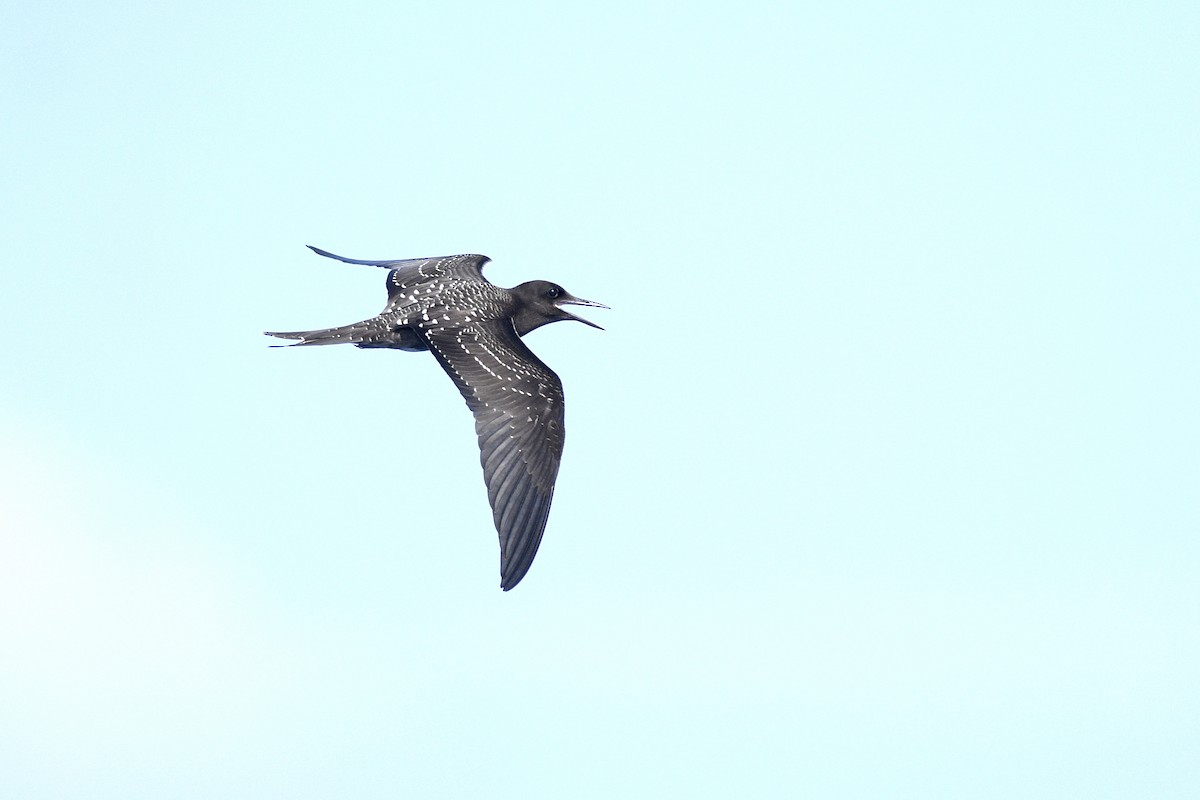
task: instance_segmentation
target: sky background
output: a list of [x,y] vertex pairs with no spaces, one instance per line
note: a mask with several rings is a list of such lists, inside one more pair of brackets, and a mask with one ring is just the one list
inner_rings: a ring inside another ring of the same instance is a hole
[[[0,789],[5,798],[978,798],[1192,798],[1200,795],[1200,449],[1197,305],[1200,283],[1200,12],[1194,3],[253,3],[48,2],[4,6],[0,135],[0,317],[8,335],[0,359]],[[372,316],[384,305],[383,271],[317,258],[305,244],[368,260],[482,252],[498,285],[545,277],[613,308],[587,315],[608,329],[551,325],[526,340],[566,385],[568,441],[546,537],[531,573],[513,593],[499,591],[498,554],[469,412],[432,357],[346,348],[269,349],[260,331],[335,326]]]

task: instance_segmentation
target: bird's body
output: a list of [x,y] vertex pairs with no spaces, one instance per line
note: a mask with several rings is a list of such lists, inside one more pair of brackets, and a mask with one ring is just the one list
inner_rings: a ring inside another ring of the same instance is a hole
[[606,306],[574,297],[556,284],[533,280],[508,290],[491,284],[481,275],[487,256],[467,255],[392,261],[364,261],[344,258],[313,247],[314,252],[340,261],[388,268],[388,303],[378,316],[346,326],[310,331],[267,333],[276,337],[296,340],[295,345],[354,344],[359,347],[431,351],[457,386],[474,415],[488,495],[500,540],[502,589],[512,589],[528,571],[545,529],[563,446],[564,397],[559,377],[525,346],[520,337],[545,324],[570,318],[598,327],[560,308],[564,305]]

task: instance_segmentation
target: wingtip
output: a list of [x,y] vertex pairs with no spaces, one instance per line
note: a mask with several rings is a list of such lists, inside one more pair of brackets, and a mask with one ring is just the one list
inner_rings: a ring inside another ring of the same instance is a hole
[[357,264],[362,263],[371,263],[344,257],[318,247],[311,245],[305,245],[311,250],[318,255],[347,263]]
[[506,578],[502,577],[500,588],[505,592],[510,591],[518,585],[525,576],[525,572],[514,578],[510,576]]

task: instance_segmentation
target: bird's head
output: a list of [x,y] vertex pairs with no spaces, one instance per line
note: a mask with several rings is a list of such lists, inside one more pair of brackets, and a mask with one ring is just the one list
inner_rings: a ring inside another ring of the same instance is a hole
[[595,328],[603,330],[600,326],[565,310],[562,306],[572,305],[585,306],[608,309],[606,305],[576,297],[555,283],[539,280],[522,283],[511,290],[520,302],[520,306],[514,315],[514,323],[518,334],[523,336],[530,331],[549,323],[566,320],[575,320]]

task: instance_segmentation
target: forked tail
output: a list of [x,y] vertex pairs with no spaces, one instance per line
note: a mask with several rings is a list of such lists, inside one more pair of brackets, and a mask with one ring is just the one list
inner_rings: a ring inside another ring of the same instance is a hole
[[368,344],[385,332],[385,327],[376,318],[344,326],[317,330],[284,332],[263,332],[267,335],[282,339],[298,340],[288,345],[273,345],[281,346],[329,345],[336,344]]

